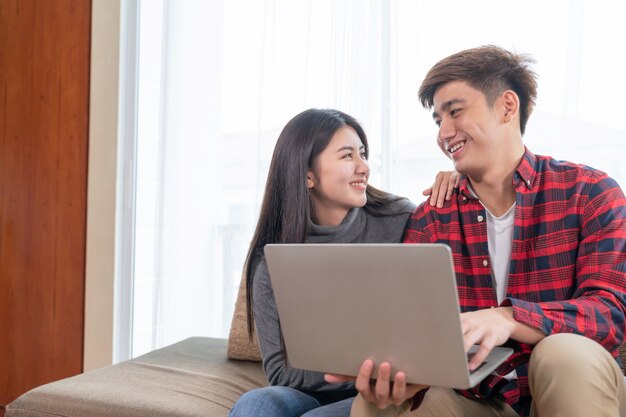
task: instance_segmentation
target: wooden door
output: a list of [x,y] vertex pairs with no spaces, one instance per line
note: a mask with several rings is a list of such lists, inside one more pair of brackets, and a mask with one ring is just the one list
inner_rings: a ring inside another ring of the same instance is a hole
[[82,363],[86,222],[89,92],[89,67],[91,0],[0,0],[0,416],[6,404],[33,387],[82,372]]

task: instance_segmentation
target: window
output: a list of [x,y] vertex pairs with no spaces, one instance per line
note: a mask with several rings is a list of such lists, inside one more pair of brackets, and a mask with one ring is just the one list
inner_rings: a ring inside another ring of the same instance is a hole
[[626,97],[620,70],[626,63],[623,54],[602,52],[621,50],[626,30],[618,19],[626,13],[624,4],[606,1],[503,2],[491,1],[450,1],[443,11],[440,3],[423,1],[347,0],[232,0],[226,1],[158,0],[140,2],[138,25],[138,91],[134,263],[128,276],[133,278],[132,357],[192,335],[227,336],[244,257],[254,228],[273,145],[284,123],[307,107],[338,108],[361,120],[371,143],[372,184],[421,203],[421,190],[430,185],[437,171],[452,168],[435,145],[435,126],[428,112],[419,106],[416,91],[427,70],[440,59],[459,50],[490,43],[533,55],[537,61],[535,68],[540,77],[538,104],[528,124],[525,142],[534,152],[585,163],[605,171],[624,185],[626,174],[619,160],[626,150],[626,138],[617,97]]

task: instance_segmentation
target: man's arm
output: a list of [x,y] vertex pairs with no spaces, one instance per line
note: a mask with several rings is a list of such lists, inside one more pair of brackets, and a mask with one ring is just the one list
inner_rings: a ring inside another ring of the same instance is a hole
[[626,306],[626,200],[622,191],[614,180],[604,176],[597,181],[589,185],[588,199],[585,205],[581,223],[581,229],[577,254],[575,284],[571,299],[559,301],[534,302],[512,298],[506,299],[502,306],[512,306],[513,318],[518,322],[539,330],[547,335],[557,333],[575,333],[580,334],[598,342],[615,355],[619,346],[624,341],[624,330]]
[[470,369],[475,369],[494,347],[505,343],[508,338],[527,344],[534,345],[549,334],[568,332],[580,334],[598,342],[615,355],[624,338],[624,316],[626,301],[626,202],[621,190],[612,179],[605,177],[600,181],[590,186],[589,199],[584,211],[576,264],[576,282],[571,300],[534,302],[512,298],[505,300],[500,307],[461,314],[466,349],[477,343],[481,347],[470,363]]

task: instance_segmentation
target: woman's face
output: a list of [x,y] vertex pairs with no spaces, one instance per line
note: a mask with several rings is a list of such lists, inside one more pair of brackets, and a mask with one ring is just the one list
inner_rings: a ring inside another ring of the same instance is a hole
[[369,166],[365,156],[365,148],[358,135],[352,127],[344,126],[335,133],[328,145],[319,155],[312,169],[308,171],[307,185],[312,201],[314,222],[321,225],[332,226],[339,225],[351,208],[364,206],[367,200],[366,189],[369,172]]

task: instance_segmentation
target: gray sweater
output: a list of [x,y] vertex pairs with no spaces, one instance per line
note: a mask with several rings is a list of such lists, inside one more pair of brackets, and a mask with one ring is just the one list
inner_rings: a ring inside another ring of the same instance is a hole
[[[277,311],[265,260],[261,259],[254,274],[253,285],[253,308],[256,328],[265,372],[271,385],[287,386],[304,391],[344,391],[353,389],[353,383],[336,385],[325,383],[322,373],[297,369],[285,364],[284,357],[281,348]],[[415,206],[408,200],[400,200],[391,204],[388,215],[380,216],[373,216],[361,208],[351,209],[340,225],[333,227],[310,224],[310,234],[306,242],[313,243],[394,243],[402,241],[406,223]]]

